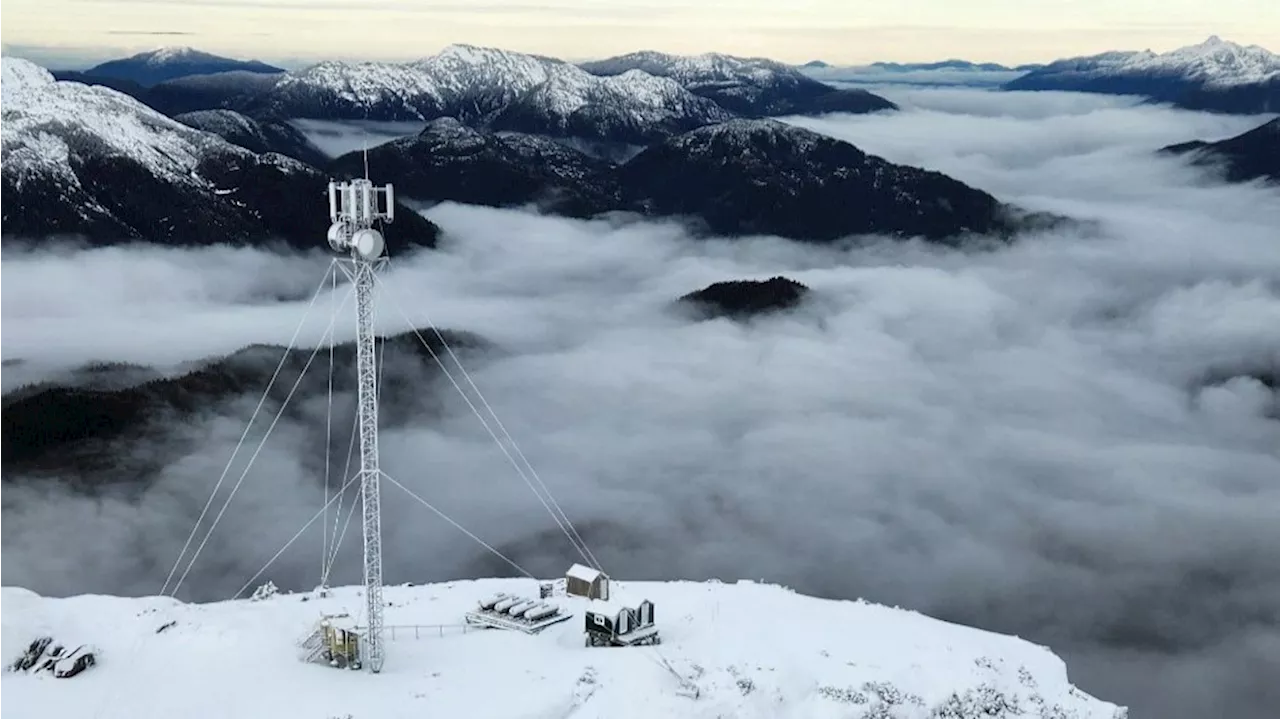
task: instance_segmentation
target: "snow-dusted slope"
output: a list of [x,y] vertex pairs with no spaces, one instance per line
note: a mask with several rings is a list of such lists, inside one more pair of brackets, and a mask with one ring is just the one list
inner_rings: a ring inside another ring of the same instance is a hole
[[713,100],[723,107],[737,114],[754,117],[829,112],[868,112],[895,108],[893,103],[865,91],[836,89],[807,76],[794,67],[764,58],[743,58],[711,52],[694,56],[680,56],[651,51],[643,51],[598,61],[583,63],[582,68],[600,76],[618,76],[637,71],[660,77],[670,78],[696,94]]
[[242,61],[215,55],[188,47],[163,47],[155,50],[137,54],[133,56],[100,64],[86,71],[87,75],[131,80],[147,87],[163,81],[186,76],[239,70],[260,73],[280,73],[282,69],[256,61]]
[[[3,125],[0,129],[0,150],[5,238],[73,234],[107,242],[139,239],[178,244],[236,243],[282,239],[311,247],[326,229],[320,201],[311,199],[323,189],[324,178],[316,169],[276,153],[258,154],[169,118],[126,95],[104,87],[54,80],[50,74],[25,60],[5,57],[3,62]],[[414,215],[409,234],[423,233],[428,243],[434,240],[434,227]]]
[[582,614],[533,636],[497,630],[462,631],[463,613],[497,591],[536,593],[533,580],[483,580],[386,589],[388,637],[386,665],[379,676],[300,662],[296,646],[323,613],[358,612],[363,603],[356,588],[337,589],[329,598],[303,601],[303,595],[279,595],[263,600],[191,606],[163,598],[130,599],[98,596],[46,599],[22,589],[3,588],[3,658],[7,664],[39,635],[72,645],[91,644],[99,650],[99,664],[73,679],[6,672],[2,677],[5,715],[118,718],[180,716],[189,719],[240,717],[391,719],[441,715],[509,719],[564,717],[742,719],[878,717],[902,719],[1119,719],[1126,711],[1082,693],[1069,683],[1064,664],[1048,650],[1017,639],[941,622],[910,612],[870,604],[819,600],[759,584],[627,583],[626,595],[654,601],[661,646],[605,649],[584,647]]
[[288,118],[357,119],[392,121],[420,120],[435,116],[443,111],[443,99],[432,77],[412,65],[368,62],[358,63],[327,61],[286,75],[262,96],[256,99],[252,107],[258,113],[267,112]]
[[487,125],[493,129],[554,136],[600,140],[629,145],[642,145],[702,126],[731,119],[732,115],[712,101],[693,94],[674,81],[635,71],[612,77],[595,77],[571,65],[561,64],[553,68],[547,79],[495,113]]
[[416,62],[413,66],[429,77],[444,105],[450,109],[453,116],[465,122],[480,120],[508,105],[565,69],[565,62],[542,56],[508,52],[503,50],[455,43],[435,55]]
[[126,95],[104,87],[54,80],[49,72],[25,60],[5,57],[3,63],[4,122],[0,132],[3,144],[3,175],[21,185],[27,178],[38,175],[55,175],[70,187],[80,186],[72,164],[83,153],[103,154],[136,162],[157,177],[176,183],[200,186],[206,184],[192,171],[207,151],[250,154],[159,114]]
[[1138,94],[1192,108],[1250,113],[1280,111],[1280,56],[1260,46],[1243,46],[1214,36],[1202,43],[1159,54],[1151,51],[1115,51],[1092,56],[1059,60],[1008,83],[1005,88],[1017,90],[1075,90],[1092,92]]
[[730,114],[711,101],[692,94],[678,83],[637,73],[617,78],[599,78],[573,65],[550,58],[456,44],[431,57],[409,64],[328,62],[286,76],[251,106],[252,112],[292,118],[357,119],[388,121],[427,120],[450,115],[475,126],[624,143],[643,141],[729,118]]
[[269,153],[278,153],[317,167],[326,165],[329,159],[305,137],[303,133],[288,123],[281,121],[259,121],[232,110],[221,109],[197,111],[176,115],[174,119],[190,127],[213,133],[234,144],[258,154]]

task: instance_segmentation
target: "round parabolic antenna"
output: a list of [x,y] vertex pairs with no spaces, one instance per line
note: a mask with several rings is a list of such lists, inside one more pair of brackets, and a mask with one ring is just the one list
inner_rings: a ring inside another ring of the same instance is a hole
[[384,239],[379,231],[371,229],[363,229],[356,232],[353,236],[351,242],[357,253],[364,259],[374,259],[381,256],[384,248]]
[[347,250],[346,226],[342,222],[338,222],[331,225],[327,233],[327,239],[332,249],[339,252]]

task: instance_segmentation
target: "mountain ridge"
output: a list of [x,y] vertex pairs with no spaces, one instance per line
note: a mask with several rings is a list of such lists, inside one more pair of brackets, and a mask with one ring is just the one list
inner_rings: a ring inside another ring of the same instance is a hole
[[1161,149],[1161,153],[1187,156],[1192,164],[1219,170],[1227,182],[1244,182],[1259,179],[1280,185],[1280,116],[1239,135],[1217,141],[1193,141],[1167,146]]
[[[258,154],[165,116],[126,95],[104,87],[56,80],[51,73],[27,61],[4,57],[3,64],[4,124],[1,128],[4,241],[63,235],[113,242],[143,239],[171,244],[240,244],[278,241],[308,248],[327,230],[327,220],[307,199],[322,192],[327,179],[318,169],[272,151]],[[408,244],[434,245],[439,228],[405,208],[400,239]]]
[[803,115],[836,112],[862,113],[897,109],[897,105],[865,90],[836,88],[808,77],[794,67],[770,59],[757,57],[745,58],[719,53],[683,56],[653,51],[641,51],[611,58],[579,64],[588,71],[601,76],[616,76],[637,70],[655,76],[671,78],[695,94],[711,99],[724,108],[742,117],[753,118],[788,115]]
[[1005,90],[1061,90],[1110,94],[1139,94],[1155,102],[1168,102],[1185,109],[1214,111],[1239,114],[1254,114],[1280,111],[1280,56],[1260,46],[1244,46],[1212,36],[1203,42],[1162,53],[1149,51],[1111,51],[1094,55],[1061,59],[1006,83]]
[[[368,151],[383,180],[396,183],[399,196],[430,202],[453,201],[500,206],[534,205],[581,218],[617,211],[655,217],[683,217],[695,221],[691,230],[720,235],[773,234],[801,241],[826,242],[860,234],[886,234],[899,237],[922,236],[934,241],[959,243],[970,234],[1014,232],[1019,226],[993,196],[936,172],[890,163],[846,143],[797,126],[766,119],[736,119],[686,132],[655,144],[620,165],[603,162],[548,139],[511,133],[483,133],[453,120],[435,120],[417,136],[386,143]],[[363,171],[362,153],[348,153],[330,166],[339,176],[356,177]]]

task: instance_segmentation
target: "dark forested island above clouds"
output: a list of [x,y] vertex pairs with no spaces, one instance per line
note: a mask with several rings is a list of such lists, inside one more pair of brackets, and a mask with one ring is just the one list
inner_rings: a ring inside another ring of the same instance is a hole
[[1161,151],[1168,154],[1184,155],[1194,164],[1219,171],[1227,181],[1236,182],[1259,180],[1280,183],[1280,118],[1275,118],[1260,126],[1236,136],[1216,141],[1195,140],[1165,147]]

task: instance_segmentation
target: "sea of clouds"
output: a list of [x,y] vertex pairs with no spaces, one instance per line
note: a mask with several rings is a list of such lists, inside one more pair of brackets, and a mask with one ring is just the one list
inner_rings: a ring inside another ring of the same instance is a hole
[[[607,570],[623,578],[761,579],[832,598],[863,597],[1049,644],[1088,692],[1134,707],[1135,717],[1264,717],[1280,700],[1280,404],[1273,383],[1280,363],[1280,191],[1258,185],[1228,185],[1155,150],[1170,143],[1235,135],[1266,119],[1183,112],[1128,98],[902,87],[885,93],[905,109],[895,114],[788,119],[897,162],[939,170],[1015,204],[1092,221],[1027,237],[1000,251],[964,251],[867,238],[849,247],[817,247],[766,237],[695,240],[676,222],[579,221],[444,203],[428,213],[447,233],[439,251],[396,254],[381,283],[380,332],[430,325],[479,333],[500,350],[467,361],[472,379]],[[98,359],[146,364],[165,371],[256,342],[287,343],[329,264],[325,254],[276,256],[249,249],[124,248],[7,253],[3,263],[4,359],[5,390]],[[157,593],[231,453],[257,400],[256,394],[135,446],[138,453],[183,448],[145,493],[88,498],[7,476],[3,512],[3,582],[47,593]],[[458,393],[435,380],[421,388],[444,408],[382,433],[382,468],[514,561],[538,575],[556,575],[578,557]],[[184,585],[182,596],[207,600],[232,595],[322,504],[324,403],[311,400],[306,421],[285,422],[274,432]],[[388,485],[384,527],[388,582],[510,573],[507,564]],[[713,282],[780,274],[813,288],[804,308],[751,322],[693,321],[671,309],[674,298]],[[317,583],[329,514],[276,561],[264,577],[300,590]],[[322,291],[299,333],[301,345],[320,343],[340,289]],[[339,556],[333,582],[359,582],[358,531],[350,532]],[[335,463],[345,455],[348,424],[333,432]],[[337,338],[354,335],[348,304]]]

